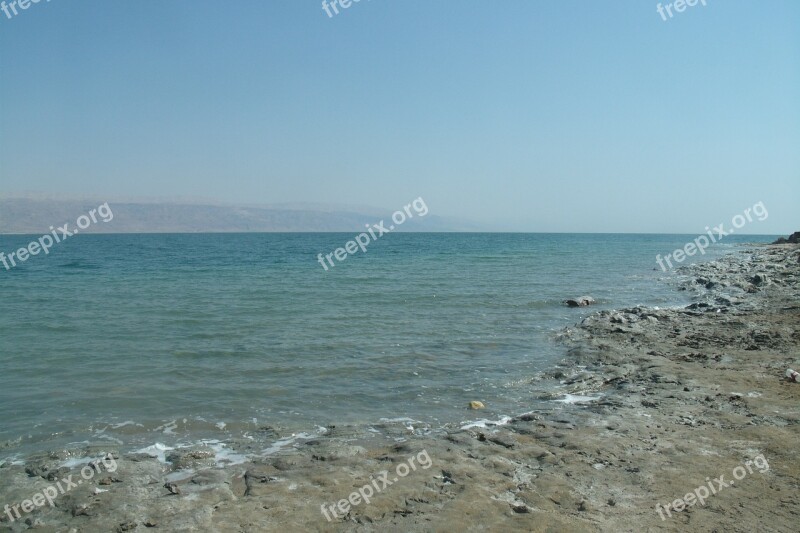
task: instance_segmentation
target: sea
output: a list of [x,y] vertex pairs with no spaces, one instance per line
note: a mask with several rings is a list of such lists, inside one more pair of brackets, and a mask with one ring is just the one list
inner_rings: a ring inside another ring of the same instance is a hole
[[[569,364],[565,346],[555,341],[556,334],[598,310],[640,305],[670,307],[687,305],[692,295],[675,287],[681,272],[662,270],[654,260],[692,241],[696,235],[468,233],[391,233],[325,271],[316,257],[332,252],[354,237],[348,233],[253,233],[247,234],[79,234],[11,269],[0,268],[0,461],[21,461],[31,454],[103,443],[121,450],[167,449],[202,442],[224,443],[251,439],[268,451],[292,441],[285,436],[321,434],[330,425],[376,426],[389,420],[430,431],[508,417],[557,404],[560,383],[552,383],[553,394],[544,400],[533,388],[534,377],[557,364]],[[741,249],[744,244],[771,242],[776,236],[731,235],[690,260],[708,261]],[[40,236],[0,235],[0,250],[8,254]],[[586,295],[597,299],[593,307],[569,308],[563,300]],[[487,408],[476,412],[466,407],[474,399]]]

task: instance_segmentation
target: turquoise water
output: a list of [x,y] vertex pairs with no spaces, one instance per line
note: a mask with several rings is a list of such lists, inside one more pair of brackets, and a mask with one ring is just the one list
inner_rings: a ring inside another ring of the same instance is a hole
[[[668,253],[696,236],[666,235],[532,234],[390,234],[326,272],[315,257],[344,245],[353,234],[294,234],[78,235],[10,271],[0,270],[0,457],[106,439],[127,448],[197,439],[241,437],[266,424],[297,432],[331,424],[374,422],[383,418],[408,418],[433,426],[466,421],[475,415],[464,408],[473,398],[486,402],[488,418],[530,411],[537,403],[525,379],[564,357],[564,349],[552,341],[553,333],[580,320],[588,310],[566,308],[561,301],[588,293],[598,299],[598,308],[616,308],[638,304],[668,306],[688,303],[663,278],[673,275],[656,269],[655,255]],[[735,250],[737,242],[771,241],[774,237],[732,236],[710,249],[704,260]],[[0,250],[8,253],[30,242],[34,236],[0,236]]]

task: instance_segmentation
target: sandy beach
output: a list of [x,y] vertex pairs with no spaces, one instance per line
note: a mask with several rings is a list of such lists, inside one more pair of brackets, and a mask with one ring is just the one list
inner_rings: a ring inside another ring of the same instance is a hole
[[[123,453],[106,445],[58,452],[30,458],[25,465],[1,465],[0,505],[8,504],[0,520],[0,531],[86,532],[107,531],[580,531],[796,531],[800,519],[799,384],[785,379],[786,369],[800,367],[800,247],[793,245],[751,247],[714,262],[681,268],[677,290],[691,291],[696,302],[685,309],[632,308],[591,314],[553,339],[569,348],[567,359],[541,376],[529,377],[532,398],[545,393],[536,384],[548,379],[562,381],[575,404],[553,403],[556,407],[470,427],[423,433],[398,420],[379,428],[387,438],[377,439],[364,427],[330,426],[324,436],[294,440],[277,428],[261,429],[291,443],[273,455],[220,468],[213,467],[214,450],[202,447],[169,451],[163,455]],[[230,443],[229,450],[239,458],[255,451],[246,441]],[[55,485],[58,495],[38,507]],[[93,468],[82,469],[89,460],[105,458]]]

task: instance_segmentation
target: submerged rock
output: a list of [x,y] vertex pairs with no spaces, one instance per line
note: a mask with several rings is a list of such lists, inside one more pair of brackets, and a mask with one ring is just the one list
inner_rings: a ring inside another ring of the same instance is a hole
[[580,307],[587,306],[591,305],[595,303],[595,299],[590,296],[582,296],[575,299],[569,299],[564,302],[567,306],[572,307]]

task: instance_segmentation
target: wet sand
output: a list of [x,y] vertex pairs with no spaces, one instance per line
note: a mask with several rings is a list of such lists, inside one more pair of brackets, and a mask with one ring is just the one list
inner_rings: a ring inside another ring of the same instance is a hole
[[[786,368],[800,368],[800,247],[793,245],[756,247],[711,263],[682,268],[684,283],[677,289],[692,291],[697,302],[684,309],[637,308],[595,313],[556,336],[569,350],[561,365],[530,381],[532,399],[542,394],[541,380],[559,380],[569,393],[596,399],[520,415],[502,424],[448,430],[422,435],[400,423],[386,423],[378,440],[364,427],[331,426],[325,436],[301,440],[271,456],[222,468],[214,467],[214,451],[200,447],[169,452],[166,463],[148,454],[121,453],[107,445],[34,456],[23,465],[0,465],[0,505],[16,506],[66,479],[84,481],[20,517],[1,509],[0,531],[176,531],[359,531],[797,531],[800,523],[800,427],[800,384],[785,379]],[[82,480],[80,466],[59,468],[68,458],[108,458]],[[704,492],[700,487],[709,487],[710,496],[679,511],[677,499]],[[255,453],[250,442],[229,443],[236,453]],[[263,431],[284,438],[279,429],[265,427]]]

